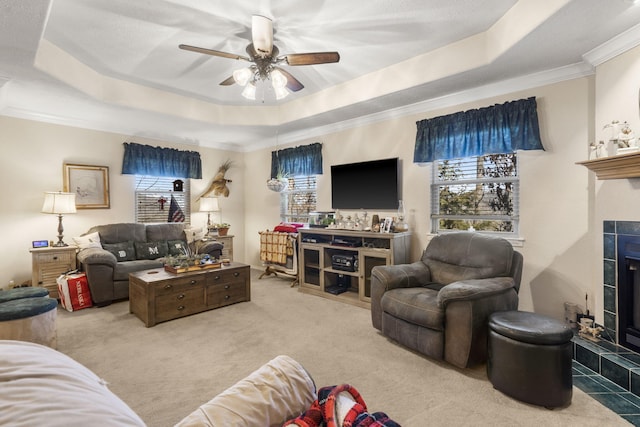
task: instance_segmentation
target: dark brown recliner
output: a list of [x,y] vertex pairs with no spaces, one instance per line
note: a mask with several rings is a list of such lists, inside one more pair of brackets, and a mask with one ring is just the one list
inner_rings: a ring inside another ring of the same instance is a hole
[[470,232],[456,232],[439,235],[432,239],[424,252],[421,260],[410,264],[373,267],[371,282],[371,313],[373,326],[390,338],[410,348],[435,359],[441,359],[462,368],[485,362],[487,357],[488,316],[495,311],[518,310],[518,293],[522,272],[523,258],[506,239]]

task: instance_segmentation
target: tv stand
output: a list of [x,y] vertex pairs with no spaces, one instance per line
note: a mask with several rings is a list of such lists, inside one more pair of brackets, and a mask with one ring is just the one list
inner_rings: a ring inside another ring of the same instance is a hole
[[411,232],[393,233],[382,233],[323,228],[303,228],[298,230],[299,236],[299,265],[300,291],[370,309],[371,287],[371,269],[376,266],[409,263]]

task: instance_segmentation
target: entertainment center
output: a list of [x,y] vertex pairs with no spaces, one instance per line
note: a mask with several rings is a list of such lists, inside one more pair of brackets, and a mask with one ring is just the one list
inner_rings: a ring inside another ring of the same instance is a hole
[[371,269],[376,266],[409,263],[411,232],[391,233],[382,233],[323,228],[303,228],[298,230],[299,236],[299,269],[300,291],[366,308],[370,308],[371,286]]

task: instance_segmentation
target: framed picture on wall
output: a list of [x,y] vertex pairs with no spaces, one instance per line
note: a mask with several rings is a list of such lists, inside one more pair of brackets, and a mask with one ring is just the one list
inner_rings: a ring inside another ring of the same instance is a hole
[[106,166],[99,166],[72,164],[63,164],[64,188],[64,192],[72,192],[76,194],[76,209],[106,209],[110,208],[109,189],[109,168]]

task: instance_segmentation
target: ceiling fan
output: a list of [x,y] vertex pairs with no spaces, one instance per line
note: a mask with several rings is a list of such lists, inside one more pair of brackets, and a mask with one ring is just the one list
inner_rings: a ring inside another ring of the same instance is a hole
[[253,63],[248,67],[233,71],[233,75],[221,82],[220,85],[227,86],[236,83],[244,87],[243,96],[250,99],[255,99],[256,81],[270,79],[278,100],[286,97],[290,92],[296,92],[304,88],[303,84],[287,71],[278,65],[284,64],[292,66],[310,65],[339,62],[340,56],[338,52],[295,53],[279,56],[279,49],[273,43],[273,28],[271,19],[260,15],[252,15],[252,41],[246,47],[247,56],[240,55],[184,44],[180,44],[178,48],[195,52],[232,59],[240,60]]

